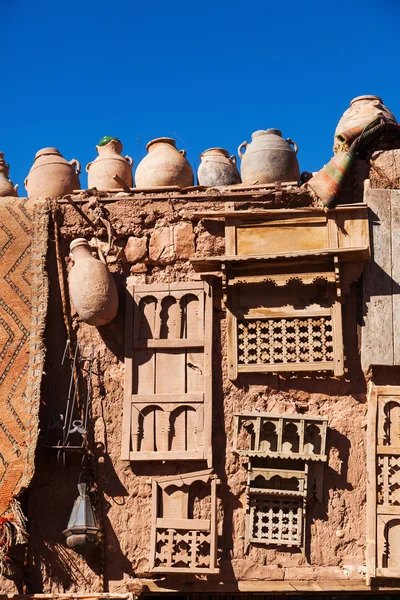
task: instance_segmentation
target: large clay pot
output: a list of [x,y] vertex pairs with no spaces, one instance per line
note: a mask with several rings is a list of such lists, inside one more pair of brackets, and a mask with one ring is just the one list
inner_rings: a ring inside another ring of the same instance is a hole
[[388,119],[394,122],[397,122],[393,114],[384,106],[382,101],[379,97],[371,95],[365,95],[354,98],[350,103],[350,106],[343,114],[337,125],[335,132],[335,137],[348,130],[357,127],[364,127],[375,118],[379,116],[384,116]]
[[137,188],[149,188],[170,186],[187,187],[193,185],[194,179],[193,172],[189,162],[185,159],[186,154],[185,150],[176,150],[176,141],[171,138],[158,138],[149,142],[146,147],[148,155],[144,157],[137,167],[135,175],[135,183]]
[[80,164],[75,158],[68,162],[56,148],[45,148],[37,152],[33,165],[24,183],[26,189],[29,197],[51,197],[58,198],[80,189],[79,175],[80,171]]
[[229,152],[222,148],[212,148],[203,152],[200,156],[201,161],[197,173],[199,185],[206,186],[217,186],[232,185],[240,183],[240,176],[237,169],[235,156],[229,156]]
[[121,142],[116,138],[109,138],[107,137],[102,139],[96,149],[99,155],[93,162],[88,163],[86,170],[88,173],[88,188],[96,187],[99,190],[104,190],[121,188],[121,183],[115,180],[113,176],[117,176],[123,181],[127,187],[132,188],[132,169],[133,161],[131,157],[127,156],[121,156],[123,147]]
[[4,159],[4,153],[0,152],[0,197],[4,197],[11,196],[17,197],[18,195],[17,191],[18,185],[14,186],[14,185],[8,176],[9,174],[9,166]]
[[118,296],[114,279],[105,264],[92,256],[91,249],[88,242],[82,238],[77,238],[70,245],[70,249],[73,256],[74,264],[69,275],[69,291],[74,306],[81,320],[91,325],[99,327],[113,320],[117,313],[118,307]]
[[[285,182],[294,181],[298,182],[300,178],[299,164],[296,156],[298,147],[291,139],[283,140],[281,131],[277,129],[258,130],[252,134],[252,143],[244,142],[238,147],[238,153],[241,159],[241,175],[242,183],[247,185],[266,184],[273,183],[277,181]],[[247,148],[245,154],[241,153],[243,148]]]

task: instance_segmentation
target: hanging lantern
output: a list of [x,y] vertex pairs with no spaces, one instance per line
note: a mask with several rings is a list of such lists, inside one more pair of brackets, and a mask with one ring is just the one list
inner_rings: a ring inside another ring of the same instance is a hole
[[79,483],[78,486],[79,495],[74,504],[69,520],[67,528],[62,533],[67,537],[66,542],[68,547],[73,549],[80,554],[85,554],[87,550],[98,543],[100,538],[100,533],[94,509],[91,502],[90,498],[86,492],[87,483]]

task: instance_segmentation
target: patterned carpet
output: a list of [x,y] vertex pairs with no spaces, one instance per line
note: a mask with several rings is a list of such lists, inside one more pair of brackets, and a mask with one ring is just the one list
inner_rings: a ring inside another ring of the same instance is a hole
[[45,324],[48,294],[48,283],[45,265],[47,247],[49,211],[46,201],[11,198],[0,198],[0,518],[12,518],[11,507],[13,499],[28,485],[33,475],[35,452],[38,433],[38,415],[40,399],[40,388],[45,354],[42,336]]

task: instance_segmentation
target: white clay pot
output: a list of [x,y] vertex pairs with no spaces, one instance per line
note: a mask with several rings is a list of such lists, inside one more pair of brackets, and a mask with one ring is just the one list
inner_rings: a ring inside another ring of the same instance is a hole
[[90,325],[99,327],[112,321],[116,316],[118,308],[118,296],[114,279],[105,264],[92,256],[90,244],[84,238],[78,238],[69,245],[73,257],[74,263],[69,275],[69,290],[71,299],[80,319]]

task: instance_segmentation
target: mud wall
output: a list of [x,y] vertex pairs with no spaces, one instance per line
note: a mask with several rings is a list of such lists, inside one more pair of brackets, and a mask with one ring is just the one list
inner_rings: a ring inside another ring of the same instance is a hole
[[[225,314],[221,302],[221,280],[214,276],[213,391],[213,445],[214,469],[220,479],[218,513],[220,576],[213,576],[216,581],[251,580],[291,580],[362,579],[365,571],[365,463],[366,387],[359,365],[357,333],[358,297],[356,284],[346,299],[343,312],[347,374],[342,380],[320,375],[243,375],[234,383],[227,379]],[[168,199],[158,200],[122,198],[103,204],[116,235],[116,251],[106,259],[118,285],[120,303],[117,317],[113,322],[98,329],[80,322],[73,316],[73,333],[86,351],[94,344],[95,358],[91,420],[97,461],[97,480],[104,523],[104,556],[98,549],[87,561],[65,546],[64,530],[77,493],[76,485],[81,469],[81,457],[73,452],[67,455],[65,467],[57,461],[57,451],[38,447],[35,478],[25,498],[25,508],[29,520],[30,540],[26,561],[25,578],[30,592],[86,592],[98,590],[101,566],[104,562],[106,588],[111,592],[125,592],[127,582],[146,573],[148,567],[151,515],[151,477],[195,470],[207,466],[140,463],[127,463],[120,460],[124,381],[124,289],[127,278],[134,282],[147,283],[197,280],[199,276],[191,268],[189,257],[224,253],[223,221],[200,220],[192,216],[195,210],[223,209],[223,202],[213,199],[199,204]],[[327,443],[328,463],[324,469],[323,502],[308,500],[305,555],[296,549],[276,550],[250,544],[248,554],[244,552],[246,461],[232,454],[233,413],[251,409],[329,416]],[[55,250],[55,230],[51,227],[49,243],[50,302],[46,334],[47,360],[41,411],[41,430],[45,432],[56,379],[66,339]],[[70,269],[69,244],[75,237],[85,237],[95,246],[94,230],[67,203],[59,205],[61,248],[66,268]],[[21,591],[21,578],[17,576],[15,582],[4,581],[3,591]],[[105,231],[100,231],[100,247],[107,249]],[[90,213],[89,204],[83,204],[84,211]],[[62,402],[62,393],[55,401]]]

